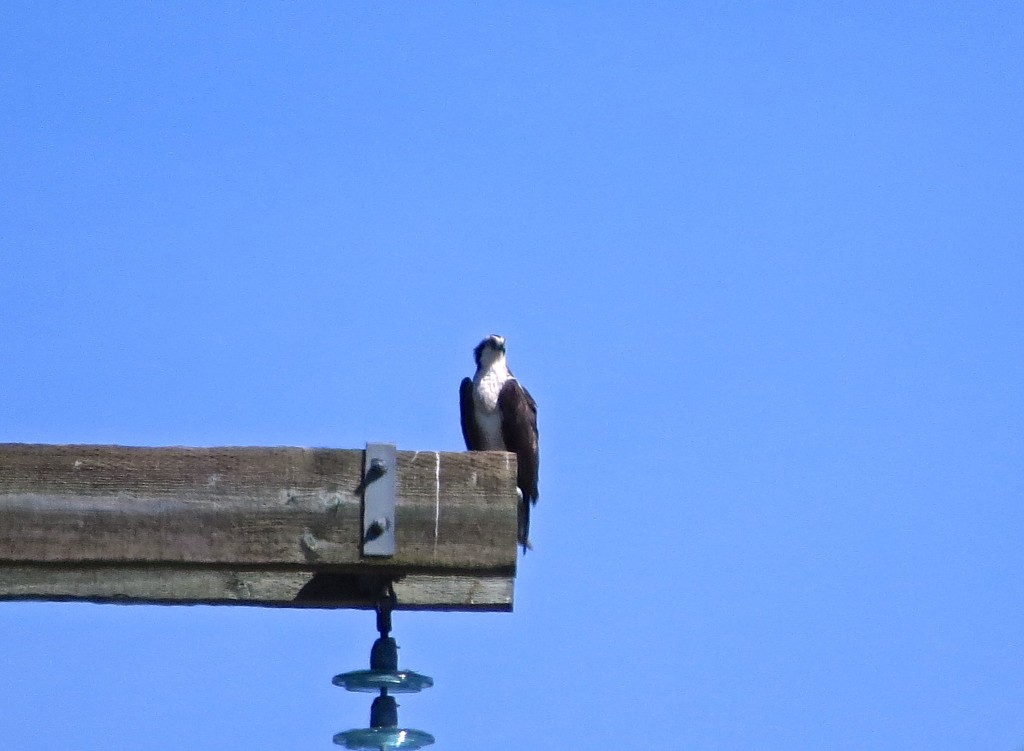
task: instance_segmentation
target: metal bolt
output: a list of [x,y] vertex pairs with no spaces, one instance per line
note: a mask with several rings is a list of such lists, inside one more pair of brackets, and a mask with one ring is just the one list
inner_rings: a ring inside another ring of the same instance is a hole
[[391,523],[389,519],[382,517],[373,520],[367,528],[364,538],[364,542],[373,540],[381,536],[386,531],[390,529]]

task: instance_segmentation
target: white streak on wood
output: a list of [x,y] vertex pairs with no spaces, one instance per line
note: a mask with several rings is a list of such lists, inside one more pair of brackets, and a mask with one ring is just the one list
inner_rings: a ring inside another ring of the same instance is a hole
[[435,514],[434,541],[433,545],[435,554],[439,535],[440,495],[440,453],[435,451]]

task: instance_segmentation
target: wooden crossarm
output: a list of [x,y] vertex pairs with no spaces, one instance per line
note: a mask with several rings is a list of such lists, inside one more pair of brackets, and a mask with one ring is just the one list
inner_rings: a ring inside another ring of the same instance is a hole
[[515,456],[501,452],[398,452],[395,520],[396,554],[389,558],[364,558],[360,550],[363,450],[278,447],[148,448],[115,446],[0,444],[0,598],[76,599],[156,602],[211,602],[360,608],[373,603],[368,591],[382,578],[398,578],[399,607],[450,609],[510,609],[516,562],[516,521]]

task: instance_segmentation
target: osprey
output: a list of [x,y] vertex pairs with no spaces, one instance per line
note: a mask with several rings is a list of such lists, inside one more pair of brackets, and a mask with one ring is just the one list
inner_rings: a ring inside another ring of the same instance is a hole
[[504,337],[491,335],[479,343],[473,350],[477,368],[473,378],[463,378],[460,389],[461,426],[467,449],[471,451],[508,451],[517,454],[517,485],[520,498],[518,509],[518,541],[525,551],[532,547],[529,541],[529,525],[530,507],[537,502],[539,459],[537,419],[537,409],[533,398],[508,369]]

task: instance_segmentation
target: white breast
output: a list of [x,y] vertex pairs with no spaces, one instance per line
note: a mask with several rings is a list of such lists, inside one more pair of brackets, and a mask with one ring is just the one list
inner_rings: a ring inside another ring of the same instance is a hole
[[506,369],[498,369],[493,367],[485,371],[477,373],[474,378],[474,387],[473,391],[476,420],[480,429],[484,450],[506,450],[501,429],[501,414],[498,408],[498,397],[503,386],[511,376]]

